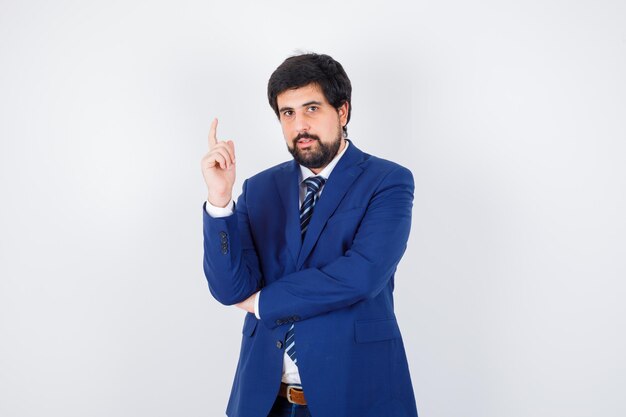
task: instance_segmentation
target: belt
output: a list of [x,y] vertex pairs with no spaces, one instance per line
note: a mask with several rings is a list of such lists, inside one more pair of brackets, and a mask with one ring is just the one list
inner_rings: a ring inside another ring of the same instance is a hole
[[291,403],[301,405],[305,405],[307,404],[301,385],[289,385],[281,382],[281,383],[278,395],[287,399]]

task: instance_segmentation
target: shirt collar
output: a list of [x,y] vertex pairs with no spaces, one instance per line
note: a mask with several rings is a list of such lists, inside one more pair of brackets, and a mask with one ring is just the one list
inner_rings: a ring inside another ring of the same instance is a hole
[[308,178],[316,175],[321,177],[327,180],[334,168],[345,153],[350,143],[348,140],[345,140],[346,145],[342,151],[336,155],[326,167],[318,174],[313,173],[309,168],[300,165],[301,177],[301,182]]

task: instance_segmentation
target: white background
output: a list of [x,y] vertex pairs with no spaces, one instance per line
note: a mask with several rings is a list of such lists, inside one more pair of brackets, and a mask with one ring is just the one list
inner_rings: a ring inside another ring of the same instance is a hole
[[321,1],[312,2],[14,1],[0,1],[0,415],[4,417],[223,416],[236,365],[243,313],[212,300],[202,273],[201,207],[206,193],[199,166],[212,116],[220,117],[219,137],[237,141],[238,191],[244,178],[289,158],[278,123],[266,100],[266,81],[276,66],[299,50],[327,53],[343,63],[354,89],[350,138],[364,151],[399,162],[413,170],[416,182],[412,236],[396,278],[396,308],[405,342],[421,417],[623,417],[626,413],[625,307],[626,247],[626,4],[621,1]]

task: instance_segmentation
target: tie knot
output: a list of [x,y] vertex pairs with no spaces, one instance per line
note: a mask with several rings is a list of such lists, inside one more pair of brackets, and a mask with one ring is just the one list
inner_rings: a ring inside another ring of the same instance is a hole
[[304,182],[307,187],[307,191],[311,191],[315,193],[317,193],[325,182],[326,181],[323,177],[317,176],[307,178]]

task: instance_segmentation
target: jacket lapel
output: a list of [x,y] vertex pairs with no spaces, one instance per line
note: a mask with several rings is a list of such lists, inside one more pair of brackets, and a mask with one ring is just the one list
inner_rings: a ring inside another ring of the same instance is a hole
[[[363,152],[356,148],[351,141],[350,145],[333,170],[325,184],[321,195],[314,208],[313,214],[303,241],[297,260],[297,268],[300,269],[312,250],[320,235],[328,219],[334,212],[355,179],[361,174],[363,170],[358,163],[362,161]],[[298,235],[300,235],[299,223],[299,215],[297,223]],[[298,203],[298,196],[296,196],[296,203]]]
[[294,160],[288,163],[274,176],[277,188],[284,208],[285,228],[285,241],[295,264],[298,258],[302,243],[301,238],[299,215],[299,166]]

